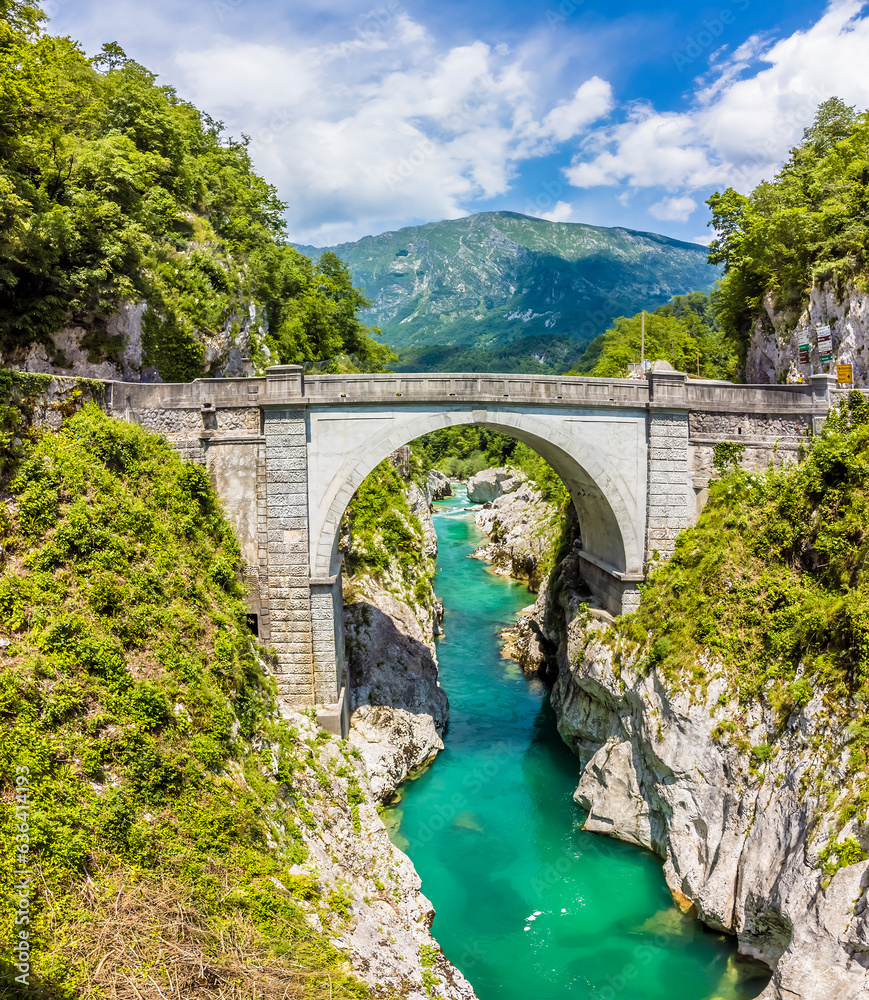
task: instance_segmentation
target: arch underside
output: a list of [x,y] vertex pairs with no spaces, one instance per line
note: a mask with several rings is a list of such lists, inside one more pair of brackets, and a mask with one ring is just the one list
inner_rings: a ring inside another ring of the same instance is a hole
[[342,457],[320,498],[311,497],[311,514],[320,514],[311,524],[311,554],[312,576],[329,576],[340,572],[338,541],[340,522],[353,494],[374,468],[398,448],[433,430],[464,424],[474,424],[504,433],[528,445],[548,462],[563,481],[572,498],[579,520],[584,552],[610,571],[642,573],[644,557],[646,463],[642,413],[607,419],[594,414],[564,413],[530,413],[515,409],[482,410],[470,408],[400,414]]

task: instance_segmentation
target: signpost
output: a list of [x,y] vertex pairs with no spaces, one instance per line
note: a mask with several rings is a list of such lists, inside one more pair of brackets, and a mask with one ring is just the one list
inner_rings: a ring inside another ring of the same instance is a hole
[[809,343],[800,344],[798,348],[799,354],[799,364],[802,366],[808,366],[811,361],[811,349]]
[[853,369],[851,364],[839,364],[837,367],[837,380],[840,385],[853,384]]
[[817,342],[819,355],[819,359],[822,364],[828,364],[832,362],[833,358],[833,350],[831,330],[829,325],[824,325],[817,328]]

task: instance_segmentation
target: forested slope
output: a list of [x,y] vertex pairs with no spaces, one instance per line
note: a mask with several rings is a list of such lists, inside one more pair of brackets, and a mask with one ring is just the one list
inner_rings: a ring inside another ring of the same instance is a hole
[[[41,344],[44,363],[60,371],[70,362],[55,337],[64,328],[73,328],[75,348],[94,363],[107,358],[121,370],[131,358],[163,379],[179,381],[224,371],[249,353],[255,364],[301,362],[351,354],[359,366],[376,370],[391,356],[357,317],[367,303],[336,256],[326,253],[316,265],[286,243],[281,203],[274,188],[253,171],[245,140],[227,137],[221,124],[187,102],[111,42],[90,59],[75,41],[45,33],[39,7],[19,0],[1,0],[0,35],[0,352],[6,361],[19,362]],[[123,323],[114,322],[120,309],[138,307]]]
[[[311,718],[279,709],[266,651],[257,647],[247,627],[237,543],[203,468],[183,462],[164,441],[134,425],[113,420],[84,399],[100,386],[72,381],[58,396],[46,375],[13,375],[2,382],[0,609],[0,992],[5,996],[65,1000],[94,997],[340,998],[401,995],[423,1000],[427,981],[443,982],[444,997],[473,996],[463,979],[446,963],[428,932],[432,914],[410,861],[392,847],[376,811],[357,751],[319,731]],[[44,428],[48,411],[59,431]],[[19,870],[29,872],[23,891]]]

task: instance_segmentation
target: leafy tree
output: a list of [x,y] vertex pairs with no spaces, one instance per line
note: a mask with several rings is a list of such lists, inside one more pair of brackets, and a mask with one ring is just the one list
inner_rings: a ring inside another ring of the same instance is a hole
[[206,342],[225,330],[249,328],[253,358],[257,363],[307,361],[351,352],[360,366],[380,369],[392,357],[388,349],[372,340],[358,313],[369,305],[338,257],[314,264],[285,243],[284,206],[273,187],[254,172],[246,144],[225,137],[223,126],[157,82],[155,75],[128,57],[117,42],[105,43],[100,54],[90,60],[75,42],[42,32],[43,14],[36,5],[0,0],[0,279],[0,349],[7,353],[35,341],[50,345],[50,336],[71,321],[90,330],[86,340],[97,356],[109,356],[119,347],[106,336],[106,321],[123,302],[144,302],[143,342],[146,358],[165,379],[189,379],[206,373]]
[[747,197],[730,188],[708,199],[717,236],[710,246],[710,262],[724,264],[725,275],[714,298],[721,327],[743,354],[750,331],[762,309],[765,296],[795,316],[802,307],[812,282],[853,280],[865,275],[869,258],[869,113],[855,114],[855,109],[834,96],[820,105],[812,125],[805,129],[802,142],[792,150],[789,160],[772,182],[763,182]]
[[[676,297],[670,302],[645,315],[645,357],[650,360],[667,359],[677,370],[709,378],[732,378],[735,373],[737,358],[732,346],[727,341],[718,322],[715,301],[705,293],[697,292]],[[589,374],[593,376],[617,378],[627,376],[630,364],[640,362],[643,317],[639,314],[631,318],[619,317],[613,326],[590,344],[573,374]]]

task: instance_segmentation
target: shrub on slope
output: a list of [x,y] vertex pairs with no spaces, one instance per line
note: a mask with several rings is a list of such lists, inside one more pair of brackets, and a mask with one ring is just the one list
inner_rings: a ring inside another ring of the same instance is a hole
[[[35,874],[31,895],[33,983],[57,998],[104,995],[171,996],[179,985],[205,997],[360,997],[368,990],[349,974],[345,960],[328,942],[330,922],[346,915],[347,900],[319,900],[317,882],[290,872],[306,855],[299,825],[313,820],[293,778],[311,767],[312,749],[274,715],[274,694],[246,627],[238,547],[203,468],[183,463],[164,441],[133,425],[111,420],[92,403],[28,446],[16,469],[5,468],[0,601],[0,775],[0,980],[15,991],[11,946],[17,893],[15,775],[25,768],[29,783],[29,862]],[[311,931],[298,902],[301,896],[319,906],[324,934]],[[337,780],[332,797],[352,794]],[[331,789],[332,776],[319,773],[320,784]]]
[[[851,392],[816,437],[808,442],[804,459],[797,465],[752,474],[734,466],[710,487],[709,500],[696,525],[680,533],[672,560],[658,567],[643,587],[640,609],[619,622],[621,655],[642,653],[641,666],[655,671],[674,688],[699,693],[714,676],[724,678],[728,688],[720,703],[731,705],[737,720],[749,705],[760,700],[775,711],[782,732],[792,712],[802,709],[817,695],[816,710],[843,722],[852,777],[869,765],[869,727],[863,721],[869,686],[869,402],[860,392]],[[839,825],[869,805],[869,789],[858,780],[858,793],[842,806]],[[757,763],[771,750],[768,746],[752,751]],[[720,734],[737,734],[739,728],[727,722]]]
[[640,610],[632,617],[632,629],[658,636],[658,668],[680,675],[686,667],[702,678],[698,652],[711,649],[731,671],[735,697],[754,698],[773,680],[784,698],[800,699],[788,686],[799,672],[808,684],[825,686],[837,699],[869,694],[869,490],[869,403],[860,392],[852,392],[810,445],[801,464],[753,474],[735,467],[711,485],[709,500],[696,526],[680,534],[672,560],[657,569],[644,589]]

